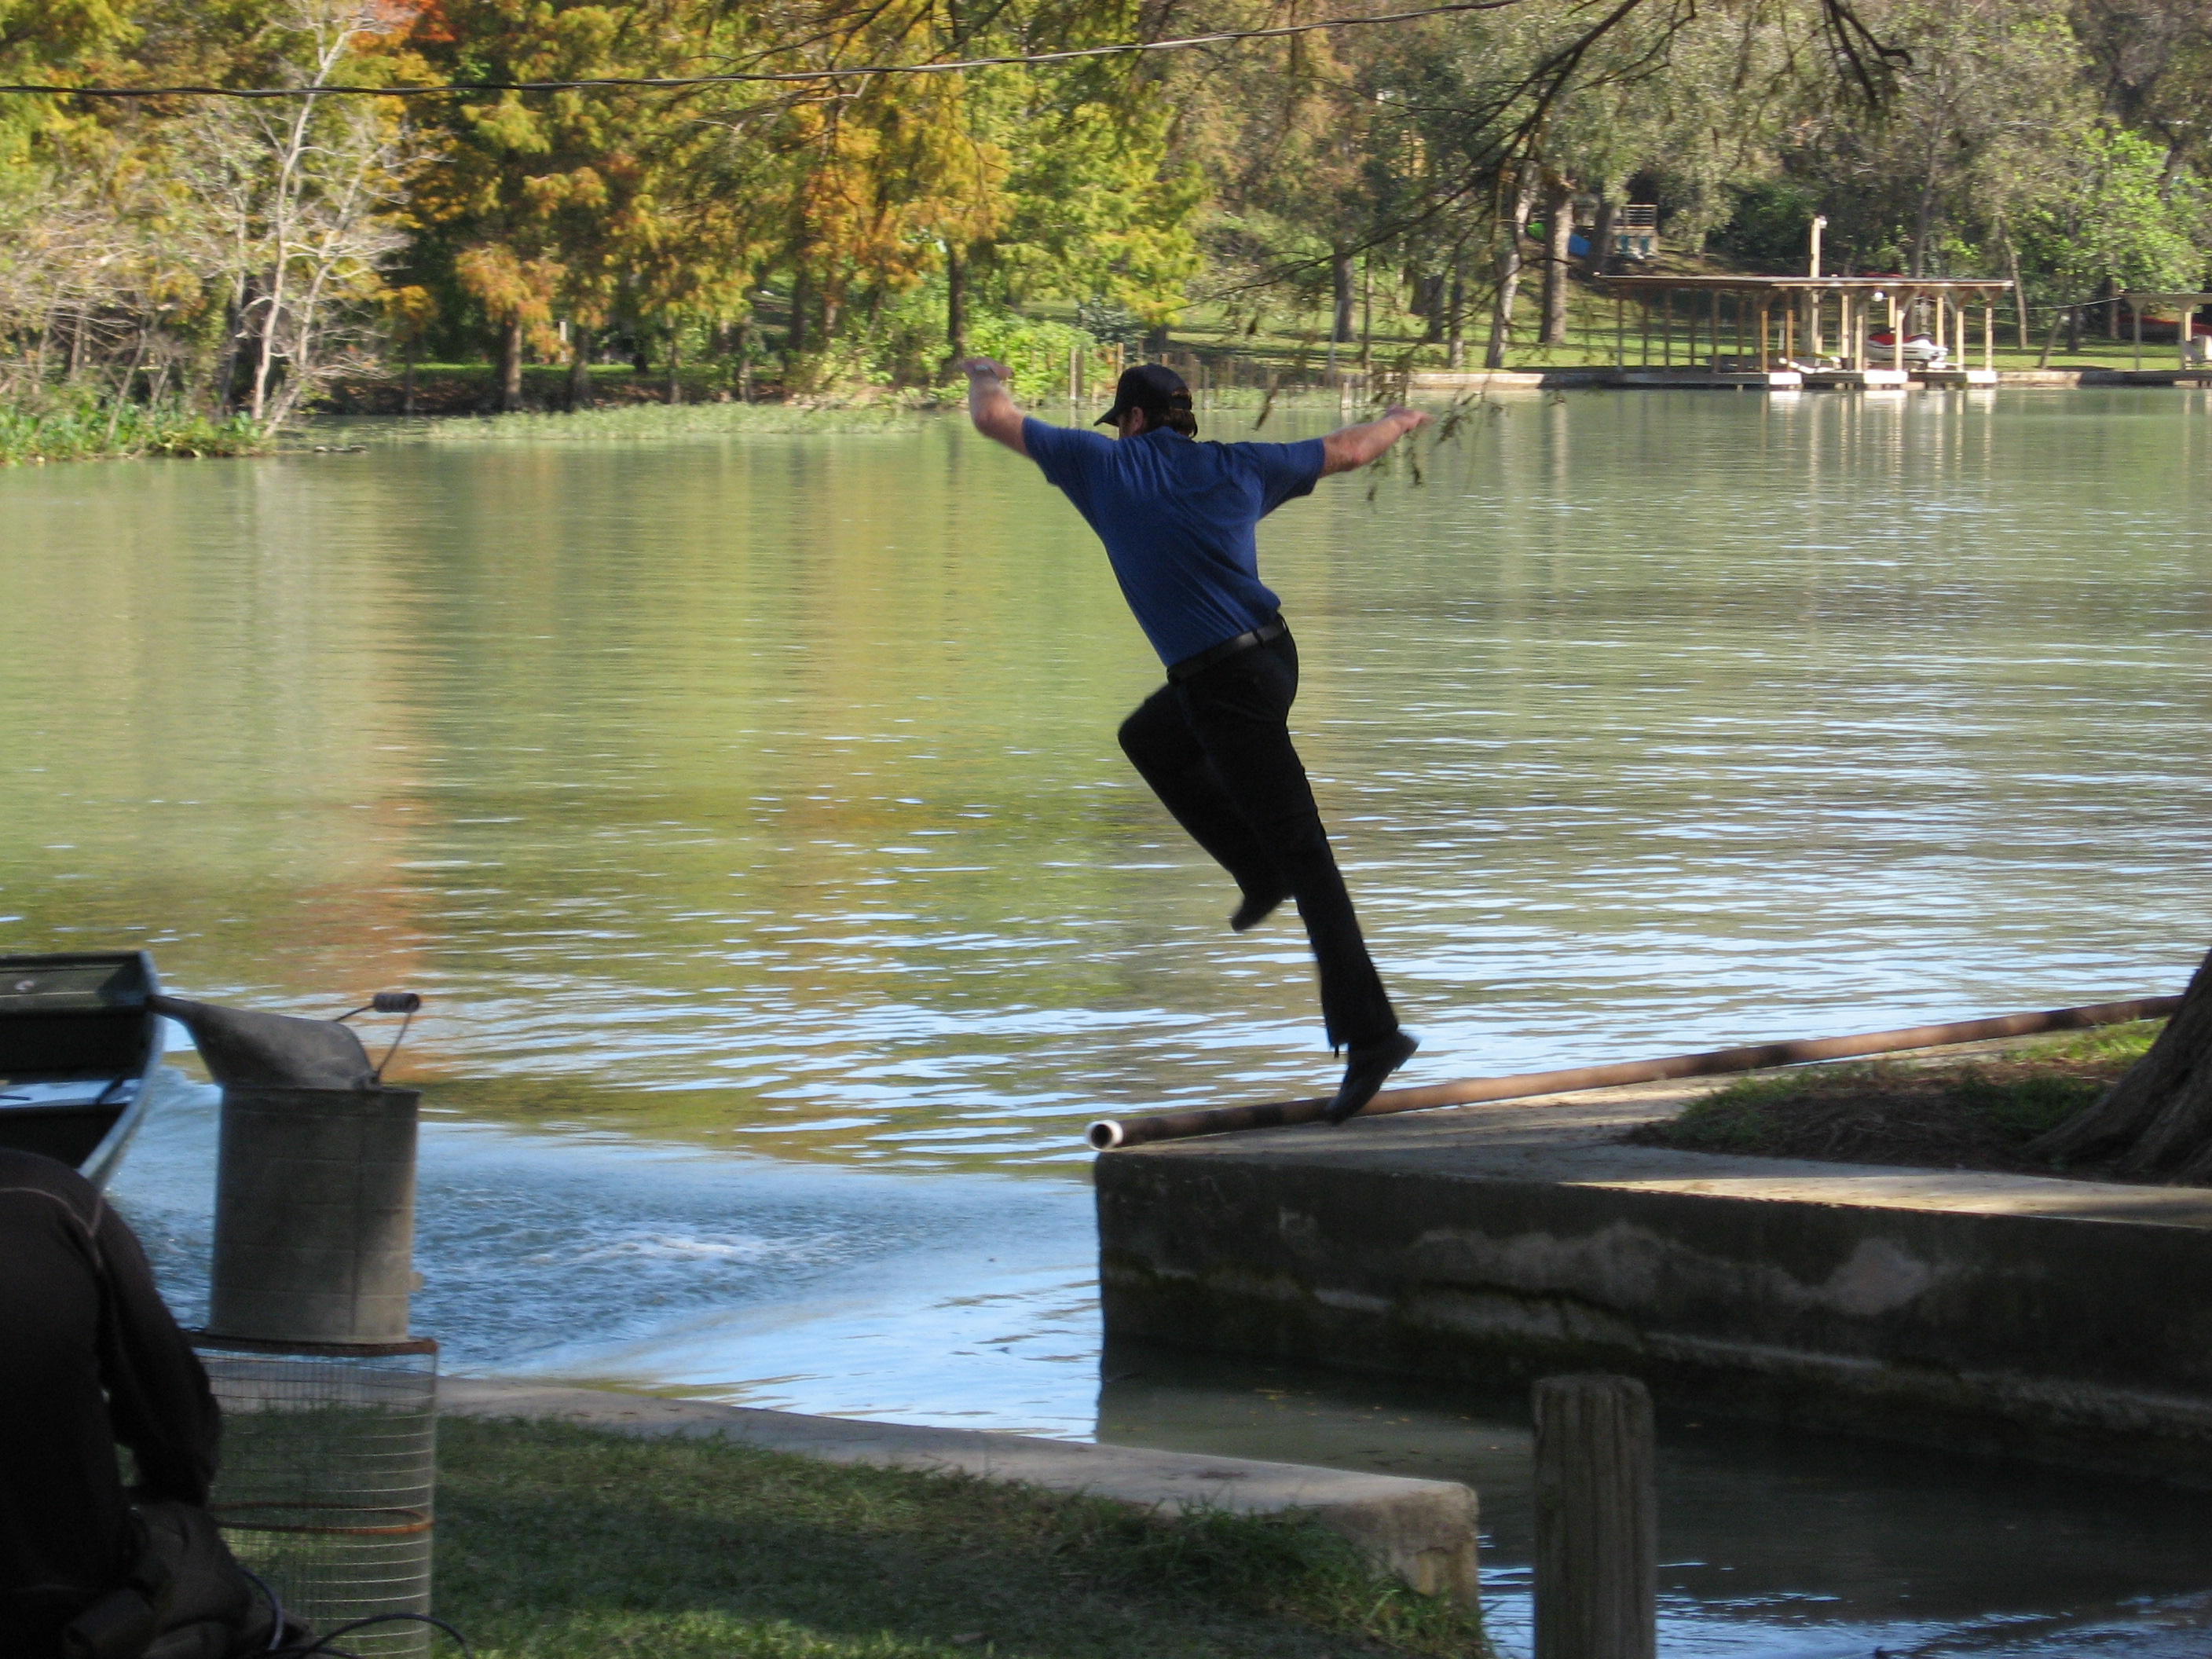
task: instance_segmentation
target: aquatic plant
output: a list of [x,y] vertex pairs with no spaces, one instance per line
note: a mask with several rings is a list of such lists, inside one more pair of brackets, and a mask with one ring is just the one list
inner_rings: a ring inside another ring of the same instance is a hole
[[271,447],[272,429],[244,416],[216,416],[179,403],[144,404],[112,398],[88,399],[27,408],[0,408],[0,463],[15,464],[149,456],[232,456],[261,453]]

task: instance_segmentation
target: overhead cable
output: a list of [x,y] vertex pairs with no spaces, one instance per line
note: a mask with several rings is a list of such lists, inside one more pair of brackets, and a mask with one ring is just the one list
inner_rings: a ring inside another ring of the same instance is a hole
[[1348,16],[1251,29],[1224,30],[1166,40],[1123,42],[1043,52],[974,58],[939,62],[659,77],[606,76],[536,80],[486,80],[381,86],[355,83],[319,83],[296,87],[234,88],[207,84],[156,86],[82,86],[27,83],[0,84],[0,94],[58,95],[108,99],[197,97],[285,99],[333,94],[398,98],[510,92],[549,92],[577,89],[678,90],[720,85],[789,83],[910,75],[932,75],[995,68],[1046,64],[1103,57],[1170,52],[1297,35],[1324,30],[1404,23],[1443,15],[1503,9],[1521,0],[1455,0],[1413,9],[1368,16]]

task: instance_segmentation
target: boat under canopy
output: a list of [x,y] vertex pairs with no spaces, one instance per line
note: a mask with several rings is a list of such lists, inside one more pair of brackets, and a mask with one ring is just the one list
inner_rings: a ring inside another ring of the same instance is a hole
[[118,1164],[145,1111],[152,1071],[161,1059],[161,1018],[149,1003],[159,988],[153,962],[144,951],[0,957],[0,1146],[41,1153],[75,1167],[97,1186],[104,1186]]

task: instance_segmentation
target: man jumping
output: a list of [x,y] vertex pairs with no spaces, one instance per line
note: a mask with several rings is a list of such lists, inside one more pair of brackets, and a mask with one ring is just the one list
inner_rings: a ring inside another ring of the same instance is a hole
[[1287,896],[1295,899],[1316,960],[1326,1028],[1331,1046],[1348,1050],[1346,1071],[1324,1115],[1339,1124],[1360,1110],[1419,1045],[1401,1027],[1370,957],[1286,722],[1297,688],[1298,655],[1275,596],[1257,576],[1255,524],[1284,501],[1309,493],[1319,477],[1364,466],[1431,417],[1398,407],[1374,421],[1298,443],[1198,443],[1189,390],[1164,365],[1139,365],[1121,375],[1113,405],[1097,423],[1114,426],[1121,441],[1024,416],[1010,397],[1005,366],[981,358],[965,361],[971,419],[981,434],[1036,461],[1100,537],[1130,609],[1166,667],[1168,682],[1122,723],[1119,741],[1131,762],[1184,830],[1237,881],[1243,898],[1230,923],[1240,933],[1259,924]]

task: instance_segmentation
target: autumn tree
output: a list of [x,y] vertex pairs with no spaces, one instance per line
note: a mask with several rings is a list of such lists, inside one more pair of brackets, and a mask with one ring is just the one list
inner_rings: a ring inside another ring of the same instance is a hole
[[[520,406],[525,348],[558,353],[560,325],[569,324],[578,362],[589,353],[591,332],[620,314],[647,315],[741,273],[745,248],[726,232],[732,216],[706,203],[702,186],[728,173],[713,164],[727,131],[699,118],[696,94],[631,88],[588,88],[450,100],[436,107],[435,160],[416,173],[413,207],[421,267],[441,274],[455,297],[479,307],[496,340],[495,402],[503,410]],[[696,71],[711,44],[680,0],[647,5],[539,4],[529,0],[440,0],[418,14],[407,42],[428,73],[453,79],[562,79],[665,76]]]

